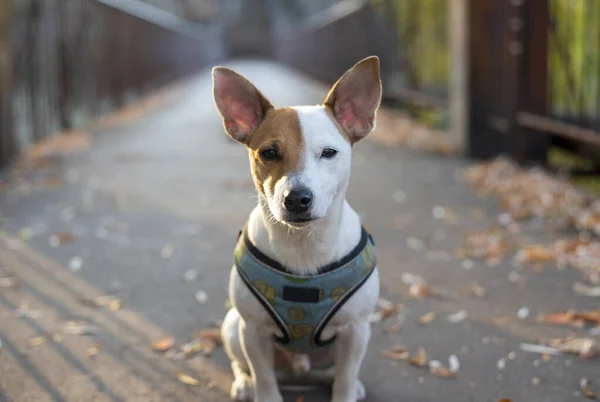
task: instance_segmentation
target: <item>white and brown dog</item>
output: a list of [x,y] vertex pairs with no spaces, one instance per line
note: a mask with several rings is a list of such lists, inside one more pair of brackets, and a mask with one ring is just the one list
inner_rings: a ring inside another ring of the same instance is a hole
[[350,176],[352,146],[373,129],[382,93],[378,57],[369,57],[358,63],[343,75],[332,88],[322,105],[276,108],[247,79],[224,67],[213,68],[214,97],[228,135],[248,148],[252,175],[259,197],[259,204],[252,212],[245,228],[240,234],[229,286],[229,297],[234,307],[228,312],[221,329],[226,352],[231,360],[235,379],[230,392],[235,401],[275,402],[283,401],[277,384],[285,374],[296,378],[328,378],[333,384],[333,402],[352,402],[365,398],[365,390],[358,376],[370,336],[369,315],[375,308],[379,295],[379,279],[371,239],[362,226],[359,217],[345,199]]

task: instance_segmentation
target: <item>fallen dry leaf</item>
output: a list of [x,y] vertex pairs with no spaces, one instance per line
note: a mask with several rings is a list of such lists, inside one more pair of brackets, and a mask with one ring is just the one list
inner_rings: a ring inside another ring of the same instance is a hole
[[447,318],[448,322],[455,324],[458,323],[463,322],[467,317],[467,311],[465,310],[460,310],[455,313],[448,315]]
[[216,344],[211,340],[196,339],[192,341],[183,345],[181,349],[182,358],[186,359],[191,357],[199,353],[201,353],[206,356],[210,356],[216,347]]
[[405,347],[401,346],[396,346],[392,348],[391,349],[382,351],[381,354],[384,357],[391,358],[389,359],[396,360],[407,360],[411,357],[408,351]]
[[487,292],[485,288],[477,283],[473,283],[470,290],[471,292],[474,296],[482,298],[485,297],[485,296]]
[[428,362],[426,352],[424,348],[420,347],[419,348],[416,354],[410,358],[409,363],[414,366],[419,367],[426,367]]
[[583,377],[580,381],[580,388],[584,396],[589,399],[596,399],[596,394],[591,390],[591,386],[589,380]]
[[434,312],[429,312],[429,313],[422,315],[418,320],[420,325],[426,325],[433,321],[436,317],[436,313]]
[[91,324],[82,321],[74,320],[70,320],[65,323],[63,329],[63,333],[71,335],[92,335],[96,334],[101,331],[99,328]]
[[377,310],[371,314],[369,318],[370,322],[379,322],[388,318],[394,314],[398,312],[398,305],[382,298],[380,298],[377,303]]
[[121,309],[122,305],[122,300],[120,299],[115,299],[111,301],[109,305],[109,310],[113,312],[115,312]]
[[162,339],[156,341],[151,344],[151,348],[153,351],[160,352],[165,352],[171,349],[175,346],[175,341],[173,337],[170,337]]
[[560,354],[560,350],[557,349],[557,348],[544,345],[521,343],[520,346],[521,350],[528,352],[535,353],[552,355],[556,355]]
[[600,286],[589,286],[584,284],[580,282],[575,282],[573,285],[573,291],[574,291],[579,294],[586,296],[593,297],[600,297]]
[[196,379],[188,375],[181,373],[177,373],[177,377],[179,381],[187,385],[190,385],[195,386],[199,384],[199,381]]
[[36,337],[29,339],[28,344],[31,346],[38,346],[43,344],[46,343],[47,339],[47,337],[43,336],[39,336],[37,337]]
[[572,310],[567,310],[569,311],[559,313],[543,314],[538,316],[538,321],[540,321],[548,324],[559,325],[571,325],[580,328],[584,326],[585,322],[583,319],[578,318],[576,312]]
[[116,303],[114,304],[115,308],[118,304],[119,308],[121,303],[123,302],[111,295],[104,295],[93,298],[78,298],[79,303],[88,307],[92,307],[96,308],[109,306],[109,310],[112,303]]
[[389,301],[382,298],[381,297],[378,301],[377,306],[381,315],[382,319],[385,319],[389,317],[398,311],[398,306],[395,304]]
[[487,231],[471,232],[465,237],[464,246],[461,250],[458,251],[458,255],[463,258],[476,258],[485,259],[491,261],[498,261],[505,256],[507,252],[511,250],[511,246],[503,233],[497,228],[493,228]]
[[551,324],[562,325],[570,325],[580,329],[587,324],[596,325],[600,325],[600,309],[596,310],[590,311],[581,311],[569,310],[560,313],[544,314],[538,316],[538,321]]
[[432,293],[430,287],[424,282],[419,282],[417,283],[413,283],[410,287],[408,292],[409,296],[416,298],[424,298],[429,297]]
[[430,372],[430,373],[439,377],[445,378],[449,378],[454,377],[456,373],[445,367],[439,361],[435,360],[434,361],[430,361],[428,364]]
[[591,338],[574,338],[561,339],[552,339],[546,342],[548,346],[553,347],[562,352],[579,355],[582,359],[588,359],[594,357],[597,353],[597,344],[595,339]]
[[93,358],[97,356],[102,348],[102,345],[98,343],[95,344],[95,345],[91,347],[86,351],[86,356],[87,354],[88,358]]
[[65,232],[60,232],[50,236],[49,240],[49,244],[54,247],[57,247],[62,244],[70,243],[75,241],[75,237],[73,234]]
[[197,338],[200,339],[213,342],[216,346],[220,346],[222,345],[222,341],[221,332],[220,328],[208,328],[210,329],[205,329],[199,330],[197,334]]
[[520,263],[549,263],[555,261],[556,257],[555,251],[551,248],[541,245],[528,245],[518,251],[515,257],[516,261]]

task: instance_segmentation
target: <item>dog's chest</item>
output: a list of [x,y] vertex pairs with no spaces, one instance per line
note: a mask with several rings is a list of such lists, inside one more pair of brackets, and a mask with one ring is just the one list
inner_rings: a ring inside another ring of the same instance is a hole
[[[367,280],[348,300],[333,316],[323,331],[322,337],[325,339],[331,338],[341,328],[353,322],[363,322],[369,319],[369,316],[376,306],[379,295],[379,274],[376,267],[373,272]],[[279,337],[284,336],[279,327],[275,324],[272,317],[251,292],[240,276],[235,267],[231,270],[229,292],[232,303],[239,312],[243,320],[269,333]]]

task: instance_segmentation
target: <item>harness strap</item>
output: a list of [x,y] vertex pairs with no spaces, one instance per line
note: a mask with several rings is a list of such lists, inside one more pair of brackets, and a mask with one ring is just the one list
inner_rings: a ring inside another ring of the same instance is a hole
[[282,345],[295,349],[299,346],[304,349],[325,346],[331,343],[336,337],[325,340],[321,339],[322,332],[333,317],[349,299],[368,280],[376,265],[373,239],[363,226],[360,241],[350,253],[340,260],[319,269],[316,274],[309,276],[294,275],[282,265],[264,254],[250,241],[246,224],[238,236],[238,242],[235,252],[235,265],[238,273],[251,292],[267,311],[281,332],[283,336],[274,336],[275,340]]

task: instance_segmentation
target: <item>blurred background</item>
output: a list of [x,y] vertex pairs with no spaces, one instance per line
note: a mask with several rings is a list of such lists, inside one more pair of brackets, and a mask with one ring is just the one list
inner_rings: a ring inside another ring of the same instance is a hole
[[[380,57],[384,97],[374,133],[355,147],[349,200],[376,238],[383,294],[373,320],[373,337],[362,371],[369,401],[576,401],[594,397],[599,390],[600,368],[596,355],[600,326],[600,180],[600,0],[0,0],[0,401],[43,400],[120,400],[227,400],[231,378],[227,360],[219,347],[218,326],[228,307],[226,289],[235,238],[256,201],[244,148],[226,138],[212,100],[210,68],[225,64],[246,76],[278,106],[320,103],[335,80],[360,59],[373,54]],[[287,389],[286,401],[327,401],[327,389]]]

